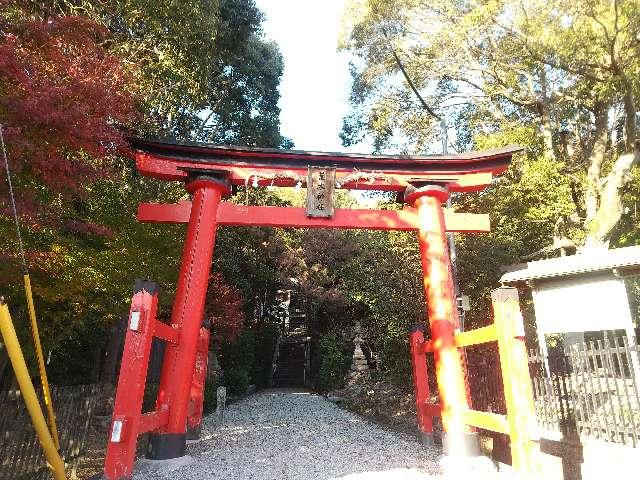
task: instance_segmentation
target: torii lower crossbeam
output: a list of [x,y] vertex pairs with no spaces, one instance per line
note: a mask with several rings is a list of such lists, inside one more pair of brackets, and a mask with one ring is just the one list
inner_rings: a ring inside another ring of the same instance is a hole
[[[222,226],[239,226],[297,228],[325,228],[416,231],[419,229],[417,210],[406,206],[403,210],[337,209],[331,219],[306,217],[305,208],[258,206],[244,206],[222,201],[218,208],[216,222]],[[137,217],[138,221],[145,223],[189,223],[192,202],[186,201],[174,204],[143,203],[139,205]],[[485,214],[459,213],[444,208],[445,227],[448,232],[490,232],[489,216]]]

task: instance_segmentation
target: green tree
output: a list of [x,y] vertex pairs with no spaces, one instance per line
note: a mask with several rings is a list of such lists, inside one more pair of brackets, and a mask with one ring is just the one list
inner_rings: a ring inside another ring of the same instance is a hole
[[[275,147],[287,141],[279,134],[277,87],[282,73],[282,60],[275,45],[265,41],[261,33],[262,15],[251,0],[165,2],[117,1],[116,2],[86,1],[15,2],[2,0],[0,49],[26,40],[24,23],[40,27],[80,25],[76,32],[68,28],[58,28],[49,39],[63,37],[69,29],[76,43],[55,42],[46,47],[60,49],[66,63],[53,64],[39,85],[58,94],[58,97],[35,95],[29,97],[29,107],[37,111],[42,102],[60,97],[59,85],[71,86],[70,108],[58,110],[63,114],[80,112],[71,116],[76,124],[89,130],[82,139],[99,147],[114,144],[106,134],[121,138],[132,132],[120,129],[123,125],[138,133],[170,135],[179,138]],[[141,178],[129,156],[98,156],[103,150],[84,151],[66,139],[76,131],[56,124],[63,133],[42,145],[59,149],[71,166],[109,167],[104,174],[81,177],[77,187],[69,196],[41,184],[47,162],[34,163],[26,156],[15,160],[27,165],[16,184],[24,194],[23,186],[34,187],[43,206],[34,209],[34,218],[23,218],[23,233],[32,274],[45,351],[52,352],[50,368],[56,381],[87,381],[100,365],[93,354],[100,351],[111,324],[126,315],[134,278],[145,277],[161,283],[160,318],[168,318],[181,257],[185,226],[140,224],[134,219],[138,203],[150,200],[171,203],[188,197],[183,185]],[[260,250],[260,235],[243,235],[240,231],[235,239],[242,239],[247,250],[232,248],[222,231],[215,266],[224,274],[224,281],[240,289],[250,301],[244,311],[252,313],[254,292],[271,289],[278,268],[251,255],[254,243]],[[27,335],[17,244],[4,197],[0,214],[0,233],[4,239],[0,251],[0,288],[10,300],[21,335]],[[20,91],[7,87],[0,73],[0,119],[4,121],[8,112],[21,121],[11,125],[17,132],[37,131],[41,117],[51,123],[62,115],[33,117],[28,112],[5,110],[3,101]],[[77,62],[79,74],[97,65],[100,81],[113,72],[126,72],[95,94],[94,80],[54,75],[69,62]],[[124,93],[138,100],[128,105],[141,112],[136,121],[120,120],[120,104],[109,109],[109,91],[127,88]],[[230,254],[240,264],[257,272],[245,279],[241,270],[224,267],[233,264],[233,259],[223,259]],[[25,48],[10,67],[19,72]],[[0,59],[0,71],[7,66],[5,55]],[[95,32],[86,26],[97,25]]]
[[555,219],[559,238],[587,247],[609,246],[624,215],[625,193],[633,182],[633,168],[638,163],[637,132],[637,98],[640,93],[638,44],[640,7],[638,2],[593,0],[576,2],[564,0],[521,2],[510,0],[495,0],[479,2],[356,0],[350,2],[343,45],[358,57],[352,96],[353,113],[345,119],[343,134],[345,143],[356,141],[364,134],[372,134],[379,150],[400,139],[407,149],[425,149],[434,141],[439,125],[425,106],[438,105],[437,114],[457,121],[460,148],[482,147],[489,136],[504,141],[525,127],[530,136],[521,143],[531,151],[560,163],[573,207]]
[[278,86],[283,70],[283,62],[276,43],[265,41],[261,27],[263,15],[252,0],[189,0],[179,1],[119,0],[108,2],[97,0],[51,0],[32,4],[30,10],[34,16],[44,20],[52,16],[82,15],[104,25],[112,34],[108,44],[110,51],[122,59],[136,76],[136,85],[144,118],[138,128],[141,133],[225,144],[261,146],[290,146],[291,142],[279,134]]

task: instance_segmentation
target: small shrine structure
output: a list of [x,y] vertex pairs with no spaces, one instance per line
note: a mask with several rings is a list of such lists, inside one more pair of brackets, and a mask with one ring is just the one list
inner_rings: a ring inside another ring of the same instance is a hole
[[[507,267],[508,271],[500,279],[502,285],[531,288],[535,312],[536,332],[539,346],[544,358],[548,357],[547,335],[561,335],[564,349],[569,350],[572,345],[585,343],[585,332],[604,334],[609,331],[621,331],[630,345],[637,345],[638,306],[632,307],[626,282],[628,278],[640,275],[640,245],[616,249],[598,249],[573,255],[547,259]],[[635,374],[640,376],[640,366],[637,356],[632,355],[631,360]]]

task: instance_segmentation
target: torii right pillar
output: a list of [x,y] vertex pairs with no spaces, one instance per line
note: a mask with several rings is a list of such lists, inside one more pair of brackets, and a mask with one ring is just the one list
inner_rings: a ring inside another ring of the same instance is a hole
[[442,443],[445,454],[451,456],[477,456],[479,452],[477,433],[464,422],[464,413],[471,407],[462,359],[455,342],[455,332],[459,327],[452,273],[445,228],[443,204],[449,195],[446,185],[426,185],[419,188],[409,187],[405,193],[405,202],[417,209],[419,228],[418,234],[423,272],[423,281],[436,369],[436,376],[440,398],[440,406],[443,429]]

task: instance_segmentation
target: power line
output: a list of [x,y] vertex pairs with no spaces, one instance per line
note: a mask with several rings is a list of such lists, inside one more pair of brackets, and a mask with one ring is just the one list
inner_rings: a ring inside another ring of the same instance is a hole
[[23,266],[25,274],[28,270],[25,256],[20,227],[13,188],[8,160],[5,145],[3,133],[3,125],[0,123],[0,143],[2,147],[2,152],[5,165],[7,180],[9,188],[9,193],[16,230],[20,253]]

